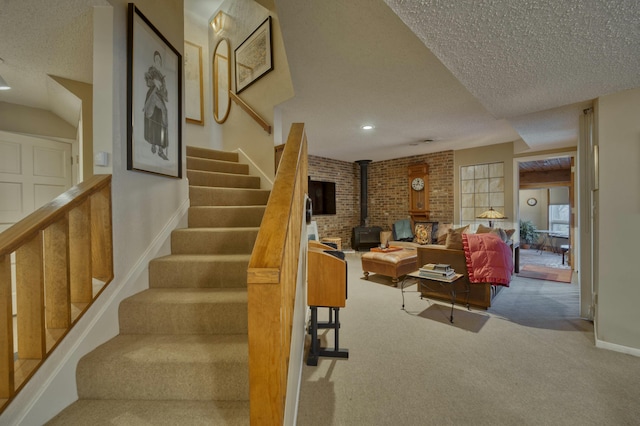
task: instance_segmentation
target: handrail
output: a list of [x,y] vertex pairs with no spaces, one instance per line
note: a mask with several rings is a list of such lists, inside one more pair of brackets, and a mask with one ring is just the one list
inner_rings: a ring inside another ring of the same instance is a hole
[[307,143],[303,124],[293,123],[281,160],[272,191],[262,221],[249,264],[247,277],[248,287],[250,413],[252,425],[283,425],[294,307],[304,210],[304,196],[307,191]]
[[243,100],[236,94],[229,90],[229,94],[231,99],[237,104],[255,120],[268,134],[271,134],[271,126],[254,110]]
[[[63,338],[113,278],[112,222],[111,209],[111,175],[96,175],[70,189],[0,234],[0,322],[2,329],[0,336],[0,412],[7,406]],[[15,288],[17,312],[13,312],[12,301],[12,290]],[[17,349],[14,344],[14,314],[16,313]],[[12,259],[15,259],[15,280],[12,276]]]

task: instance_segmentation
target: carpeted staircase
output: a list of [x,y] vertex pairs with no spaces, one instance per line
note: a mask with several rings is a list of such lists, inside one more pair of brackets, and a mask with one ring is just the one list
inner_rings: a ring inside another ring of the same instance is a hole
[[247,335],[247,289],[246,278],[249,259],[269,195],[269,190],[260,190],[259,177],[248,176],[248,166],[239,163],[237,154],[192,147],[187,147],[187,175],[190,186],[190,207],[188,213],[188,228],[174,230],[171,236],[171,254],[151,261],[149,265],[149,289],[123,300],[119,308],[120,334],[82,358],[77,367],[78,400],[51,421],[51,425],[90,424],[185,424],[204,424],[248,425],[249,421],[248,352]]

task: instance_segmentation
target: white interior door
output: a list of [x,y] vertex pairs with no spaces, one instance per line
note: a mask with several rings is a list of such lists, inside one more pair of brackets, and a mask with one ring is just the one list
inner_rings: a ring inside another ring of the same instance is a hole
[[[0,131],[0,232],[5,230],[57,196],[64,192],[72,186],[71,159],[72,144],[68,143]],[[14,305],[13,310],[15,315],[15,281],[14,279],[13,298]],[[12,261],[12,271],[16,270]]]

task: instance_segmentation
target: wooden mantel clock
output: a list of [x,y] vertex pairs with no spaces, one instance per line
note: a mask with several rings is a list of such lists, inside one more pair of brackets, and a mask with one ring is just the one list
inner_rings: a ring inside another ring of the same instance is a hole
[[429,221],[429,196],[428,173],[428,166],[426,163],[422,163],[408,166],[409,186],[409,213],[413,222],[420,221]]

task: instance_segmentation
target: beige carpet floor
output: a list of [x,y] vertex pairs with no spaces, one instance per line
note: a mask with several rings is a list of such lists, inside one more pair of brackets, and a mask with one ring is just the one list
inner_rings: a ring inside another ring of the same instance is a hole
[[[499,293],[488,311],[472,310],[456,307],[454,324],[448,322],[449,305],[420,298],[417,293],[405,293],[406,310],[402,310],[402,290],[390,286],[390,279],[373,274],[368,281],[362,280],[359,253],[347,254],[349,269],[349,291],[347,307],[341,310],[340,344],[351,352],[348,360],[321,357],[317,367],[304,366],[297,425],[301,426],[364,425],[640,425],[640,358],[595,348],[592,323],[578,318],[578,285],[514,277],[510,287]],[[333,330],[319,330],[329,347],[333,341]],[[326,315],[326,309],[320,309],[320,315]]]

